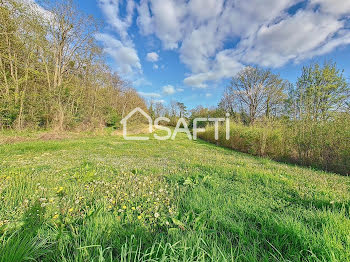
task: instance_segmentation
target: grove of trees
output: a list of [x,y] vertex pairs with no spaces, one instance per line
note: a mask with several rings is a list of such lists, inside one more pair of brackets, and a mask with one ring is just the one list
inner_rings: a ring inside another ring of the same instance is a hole
[[285,80],[281,79],[279,75],[274,74],[269,70],[262,69],[257,67],[246,67],[232,78],[231,84],[227,87],[218,106],[233,115],[238,112],[247,123],[252,124],[258,119],[277,119],[283,117],[290,119],[297,120],[317,121],[328,120],[335,116],[349,111],[349,100],[350,90],[342,71],[337,68],[335,63],[327,62],[321,67],[318,63],[309,66],[303,67],[302,74],[294,85]]
[[232,117],[230,140],[226,140],[224,135],[225,129],[222,130],[223,135],[218,141],[214,141],[213,128],[209,127],[206,133],[199,135],[204,139],[236,150],[261,156],[266,156],[278,160],[311,166],[350,175],[350,89],[342,70],[338,69],[335,63],[325,61],[324,65],[314,64],[303,67],[301,74],[295,84],[289,83],[270,71],[256,67],[246,67],[233,78],[230,85],[226,89],[219,104],[218,108],[209,110],[201,108],[195,111],[195,116],[213,116],[219,112],[229,112]]
[[0,129],[7,128],[23,129],[28,128],[50,128],[61,130],[80,127],[89,128],[109,125],[113,125],[131,110],[137,106],[146,108],[145,102],[130,85],[108,67],[101,49],[96,43],[94,36],[98,29],[98,23],[93,18],[78,11],[70,0],[60,0],[48,2],[43,10],[34,4],[30,5],[26,1],[8,0],[2,0],[0,6]]

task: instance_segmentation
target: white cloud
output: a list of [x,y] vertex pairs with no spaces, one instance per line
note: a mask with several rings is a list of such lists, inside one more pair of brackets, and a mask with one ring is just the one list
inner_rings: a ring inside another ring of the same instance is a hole
[[152,86],[152,83],[147,80],[147,79],[142,76],[139,75],[133,80],[132,81],[133,86],[140,87],[148,86]]
[[159,58],[159,55],[155,52],[149,52],[151,53],[147,53],[146,59],[151,62],[157,62]]
[[160,39],[165,49],[177,49],[180,55],[180,59],[191,71],[191,75],[184,80],[185,84],[197,87],[206,87],[210,81],[215,81],[232,76],[246,64],[257,64],[262,66],[279,67],[291,61],[297,62],[301,60],[333,51],[338,46],[349,44],[350,40],[350,31],[346,25],[346,15],[350,15],[350,1],[338,0],[309,0],[304,8],[290,13],[288,9],[305,0],[188,0],[141,0],[138,10],[138,23],[141,33],[148,35],[155,35]]
[[21,0],[18,2],[22,2],[25,5],[27,5],[28,9],[33,11],[35,13],[41,16],[44,20],[44,21],[48,22],[54,20],[54,14],[47,10],[43,7],[37,3],[36,2],[35,0]]
[[184,79],[184,83],[187,85],[199,88],[204,88],[208,87],[207,82],[220,80],[224,78],[228,78],[234,75],[243,68],[243,65],[237,61],[237,54],[233,49],[227,50],[222,51],[217,54],[213,63],[211,67],[208,71],[202,73],[194,74]]
[[163,45],[165,49],[174,49],[178,47],[178,42],[182,39],[183,35],[183,30],[184,26],[181,21],[186,13],[186,4],[184,0],[175,1],[173,0],[141,0],[140,4],[138,8],[139,16],[137,21],[142,33],[147,34],[155,34],[158,38],[162,40]]
[[224,0],[191,0],[188,5],[189,13],[193,16],[197,23],[208,20],[208,19],[215,18],[222,10],[224,4]]
[[135,69],[139,72],[141,72],[141,66],[139,58],[135,49],[131,47],[126,46],[120,41],[116,39],[111,35],[107,34],[100,33],[95,35],[95,37],[98,41],[102,42],[103,50],[112,57],[117,65],[119,71],[123,74],[127,75],[132,73]]
[[168,86],[163,86],[162,90],[164,94],[169,95],[171,95],[175,93],[176,92],[175,88],[171,85],[166,85]]
[[196,73],[201,72],[208,70],[209,64],[209,58],[215,54],[217,50],[222,44],[222,43],[216,34],[217,32],[217,25],[214,20],[205,25],[192,31],[184,40],[181,47],[180,52],[180,57],[183,62],[188,65],[191,70]]
[[156,64],[154,64],[153,67],[153,69],[158,69],[160,67]]
[[322,11],[328,13],[336,15],[343,15],[350,14],[350,1],[346,0],[311,0],[311,4],[318,5],[320,5]]
[[162,96],[158,93],[154,93],[150,92],[151,93],[143,92],[139,91],[138,94],[144,97],[149,98],[159,98]]
[[300,11],[293,16],[290,16],[278,23],[270,26],[263,25],[255,36],[254,46],[251,46],[246,49],[242,59],[245,63],[253,63],[265,66],[278,67],[283,65],[290,60],[295,59],[312,51],[321,46],[337,31],[344,26],[343,22],[339,21],[332,16],[324,14],[320,14],[310,11]]
[[350,31],[348,30],[340,30],[342,31],[338,32],[338,37],[331,40],[327,42],[327,43],[311,52],[309,52],[305,54],[300,56],[297,60],[298,61],[316,56],[323,55],[329,53],[339,46],[350,44]]
[[[134,0],[98,0],[98,4],[107,21],[107,23],[113,31],[119,35],[118,39],[111,34],[103,33],[96,34],[96,39],[103,43],[103,50],[112,57],[119,73],[123,75],[123,77],[129,78],[137,84],[140,80],[139,79],[143,79],[142,73],[142,69],[139,57],[137,51],[133,42],[129,35],[128,31],[132,24],[136,6]],[[136,75],[138,79],[135,80]]]
[[157,103],[159,103],[164,104],[165,102],[165,100],[161,99],[152,99],[152,102]]
[[127,30],[131,26],[133,18],[133,16],[135,8],[135,4],[133,0],[128,0],[126,6],[125,10],[127,15],[123,18],[121,18],[121,12],[120,7],[123,3],[125,1],[113,0],[98,0],[98,2],[99,6],[106,17],[107,19],[108,24],[112,26],[118,33],[123,41],[127,41],[130,42],[129,37]]

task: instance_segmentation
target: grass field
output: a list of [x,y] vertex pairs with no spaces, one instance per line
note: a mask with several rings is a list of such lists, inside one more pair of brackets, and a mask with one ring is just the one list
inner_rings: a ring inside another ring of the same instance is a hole
[[350,261],[350,178],[280,163],[239,153],[200,141],[190,141],[184,136],[178,135],[176,141],[124,141],[121,137],[106,136],[88,137],[46,141],[24,141],[0,146],[0,262],[33,260],[42,261]]

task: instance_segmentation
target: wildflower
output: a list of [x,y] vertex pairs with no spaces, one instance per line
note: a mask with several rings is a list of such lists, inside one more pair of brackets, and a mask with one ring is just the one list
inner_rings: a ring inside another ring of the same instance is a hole
[[135,210],[135,207],[130,208],[133,210]]
[[128,208],[124,205],[123,208],[124,209]]
[[157,218],[161,215],[160,214],[156,212],[154,215],[155,218]]
[[109,209],[113,209],[112,208],[111,204],[110,206],[108,206]]
[[142,217],[139,215],[137,218],[140,220]]
[[63,187],[59,187],[58,191],[57,189],[57,193],[58,193],[62,192],[64,188]]
[[56,214],[53,216],[53,219],[57,219],[59,216],[60,215]]
[[73,212],[74,209],[72,208],[71,208],[67,211],[70,212],[68,213]]

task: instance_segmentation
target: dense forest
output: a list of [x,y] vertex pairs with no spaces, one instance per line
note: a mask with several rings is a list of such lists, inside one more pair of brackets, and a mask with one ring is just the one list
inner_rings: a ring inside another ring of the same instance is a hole
[[99,28],[99,23],[92,17],[79,12],[71,1],[51,1],[42,8],[35,5],[25,4],[25,1],[7,0],[0,3],[0,129],[8,128],[21,129],[28,128],[32,129],[43,128],[62,130],[75,128],[86,129],[113,125],[132,109],[137,106],[145,108],[145,103],[135,90],[106,64],[106,60],[101,49],[97,44],[94,35]]

